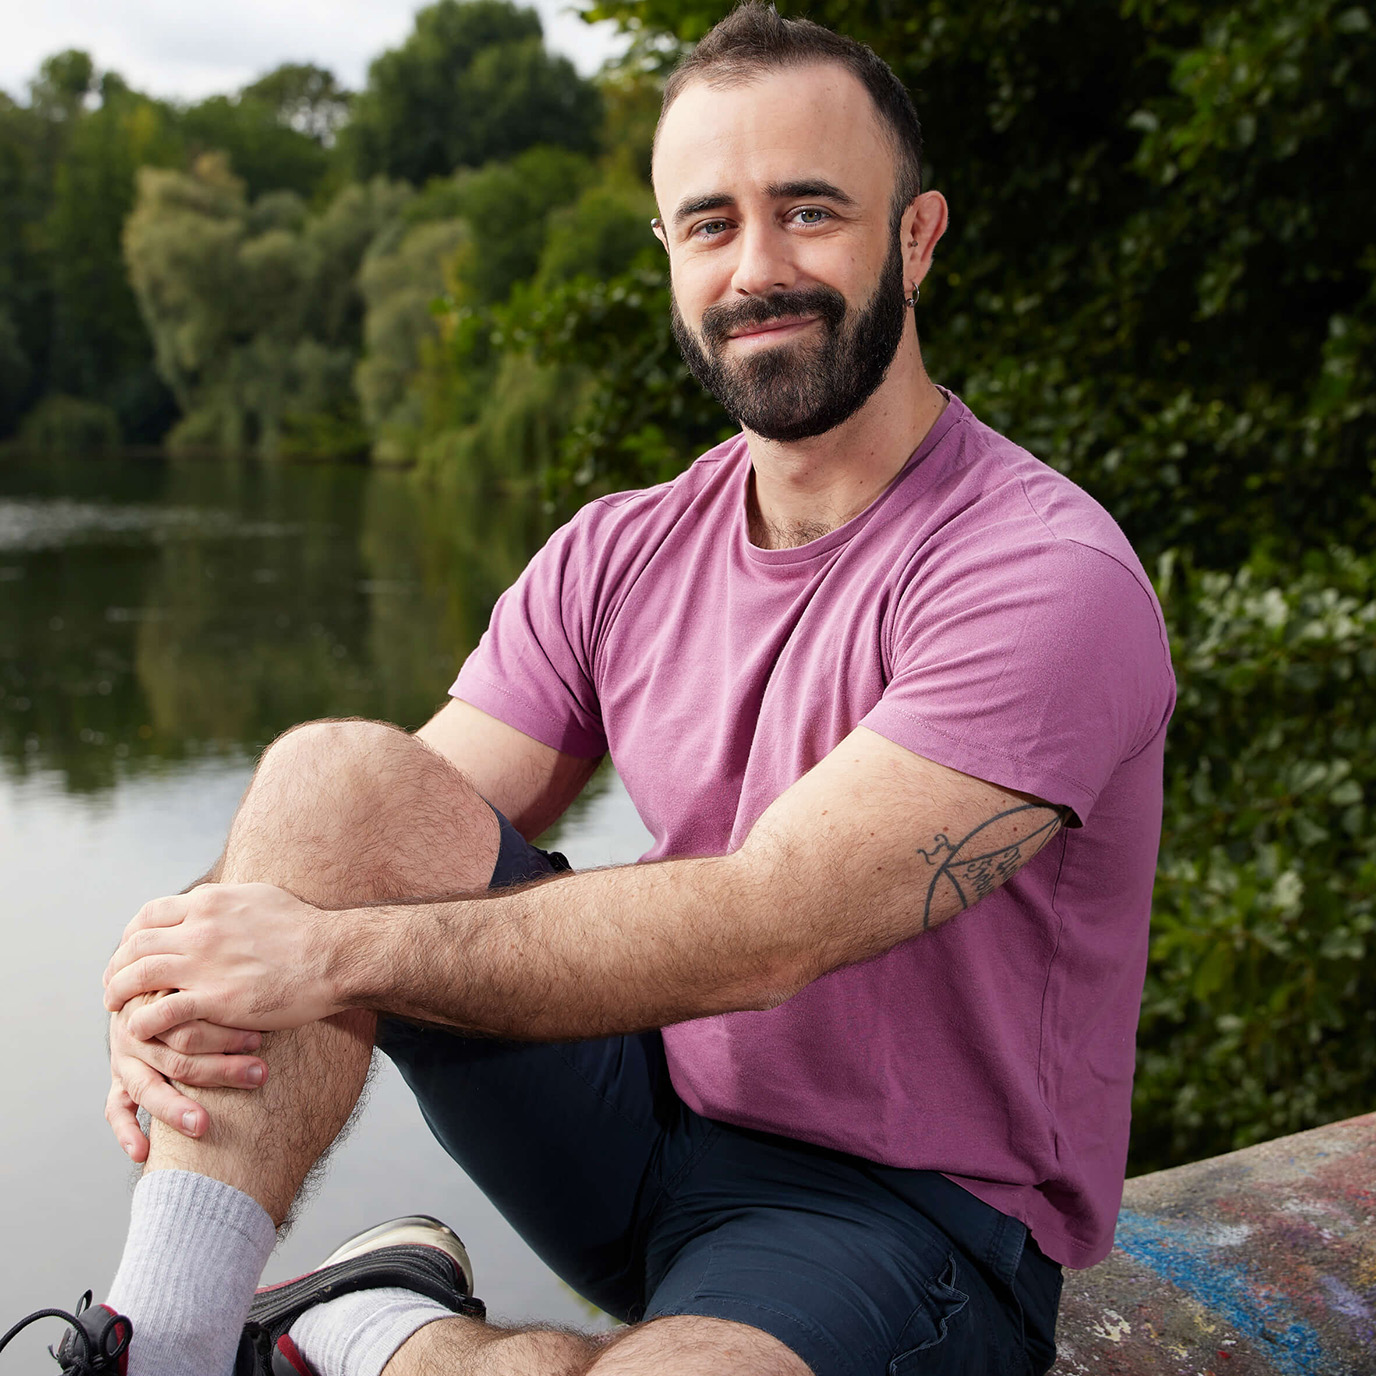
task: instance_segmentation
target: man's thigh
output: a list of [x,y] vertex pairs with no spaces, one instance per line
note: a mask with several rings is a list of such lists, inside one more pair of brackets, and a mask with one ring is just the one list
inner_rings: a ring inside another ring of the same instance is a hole
[[997,1254],[971,1255],[980,1245],[962,1215],[964,1203],[931,1190],[935,1213],[950,1212],[950,1229],[890,1189],[863,1161],[767,1135],[710,1124],[688,1165],[673,1181],[653,1214],[647,1248],[649,1298],[646,1319],[697,1316],[756,1327],[792,1352],[814,1376],[1032,1376],[1048,1368],[1011,1283],[1023,1262],[1057,1272],[1039,1253],[1023,1257],[1025,1228],[966,1195],[978,1220],[982,1209],[1008,1244]]

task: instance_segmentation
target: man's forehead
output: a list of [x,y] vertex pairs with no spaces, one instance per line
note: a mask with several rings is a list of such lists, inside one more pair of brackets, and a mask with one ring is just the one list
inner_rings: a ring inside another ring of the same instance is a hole
[[689,82],[664,116],[656,145],[652,175],[662,210],[668,215],[685,195],[719,192],[742,194],[772,186],[811,182],[830,182],[861,202],[885,191],[892,173],[893,151],[868,94],[857,79],[835,63],[769,70],[719,88],[703,78]]

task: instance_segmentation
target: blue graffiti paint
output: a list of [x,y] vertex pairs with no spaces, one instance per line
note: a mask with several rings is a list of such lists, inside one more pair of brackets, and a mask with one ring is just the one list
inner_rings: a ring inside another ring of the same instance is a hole
[[1283,1376],[1322,1376],[1326,1369],[1322,1344],[1316,1331],[1281,1300],[1256,1293],[1243,1272],[1229,1268],[1228,1249],[1217,1249],[1182,1226],[1178,1228],[1125,1208],[1119,1216],[1116,1244],[1135,1260],[1227,1322],[1265,1353]]

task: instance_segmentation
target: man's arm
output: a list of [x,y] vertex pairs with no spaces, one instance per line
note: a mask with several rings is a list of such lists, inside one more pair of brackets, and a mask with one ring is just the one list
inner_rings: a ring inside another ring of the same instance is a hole
[[941,767],[861,727],[765,812],[738,853],[718,859],[685,859],[563,876],[510,892],[455,902],[323,912],[269,886],[224,886],[150,904],[137,917],[109,969],[107,1002],[114,1007],[143,990],[175,986],[179,992],[130,1016],[144,1037],[194,1018],[264,1029],[294,1026],[348,1007],[366,1007],[495,1035],[555,1040],[658,1027],[698,1016],[775,1006],[829,970],[867,959],[952,917],[1011,878],[1065,823],[1065,810]]
[[599,761],[564,754],[536,740],[464,701],[451,698],[415,735],[450,760],[484,798],[506,816],[526,839],[531,840],[550,827],[563,813],[589,780]]

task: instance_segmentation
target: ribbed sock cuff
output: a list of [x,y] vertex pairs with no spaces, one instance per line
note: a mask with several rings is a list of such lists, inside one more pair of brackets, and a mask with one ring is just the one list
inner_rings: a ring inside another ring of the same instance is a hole
[[378,1376],[396,1352],[418,1329],[438,1319],[453,1317],[451,1310],[413,1291],[392,1287],[380,1287],[355,1292],[307,1310],[292,1324],[289,1335],[319,1376]]
[[225,1376],[232,1371],[236,1350],[261,1272],[276,1242],[276,1230],[267,1212],[253,1198],[219,1181],[186,1170],[151,1171],[139,1180],[132,1201],[129,1231],[121,1261],[105,1302],[131,1319],[133,1331],[128,1364],[129,1376]]

